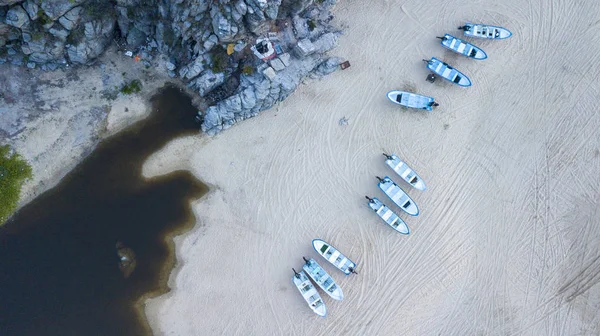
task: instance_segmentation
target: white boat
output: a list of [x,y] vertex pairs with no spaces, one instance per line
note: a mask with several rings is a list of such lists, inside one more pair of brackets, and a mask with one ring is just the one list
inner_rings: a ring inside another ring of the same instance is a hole
[[394,103],[411,108],[422,109],[429,111],[431,111],[433,106],[440,106],[434,100],[434,98],[426,96],[403,91],[394,90],[387,93],[388,99]]
[[404,211],[410,215],[415,216],[419,215],[419,210],[415,202],[396,184],[387,176],[383,178],[377,177],[379,180],[379,187],[394,203]]
[[407,164],[401,160],[394,154],[390,155],[383,153],[386,158],[386,164],[400,176],[404,180],[409,184],[416,189],[424,191],[426,187],[425,183],[421,177],[411,168]]
[[313,259],[308,260],[303,257],[305,263],[303,267],[304,271],[314,280],[317,285],[331,297],[336,300],[343,300],[343,293],[340,287],[338,286],[330,275]]
[[507,29],[502,27],[480,24],[467,23],[463,26],[457,28],[460,30],[463,30],[465,36],[490,39],[506,39],[512,36],[512,33]]
[[298,289],[305,300],[311,309],[318,315],[322,317],[325,317],[327,313],[326,307],[321,297],[311,282],[303,271],[297,272],[293,269],[295,274],[292,278],[293,283]]
[[365,196],[369,201],[370,208],[376,212],[379,217],[383,220],[395,230],[402,234],[409,234],[410,232],[408,227],[406,223],[398,216],[384,204],[376,198],[372,198]]
[[465,75],[459,71],[455,69],[449,65],[434,57],[429,60],[422,60],[427,63],[428,69],[445,79],[460,86],[467,87],[471,86],[472,84],[469,78]]
[[480,48],[474,45],[457,38],[446,33],[443,37],[437,37],[441,39],[441,44],[446,48],[468,57],[478,60],[483,60],[487,58],[487,54]]
[[348,275],[355,272],[356,264],[345,256],[342,253],[326,242],[320,239],[314,239],[312,242],[315,251],[337,268],[341,271]]

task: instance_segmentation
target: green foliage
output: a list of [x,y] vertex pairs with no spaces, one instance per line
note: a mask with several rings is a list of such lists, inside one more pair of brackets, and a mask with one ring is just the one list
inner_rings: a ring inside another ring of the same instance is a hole
[[242,69],[242,73],[246,75],[252,75],[254,72],[254,68],[250,65],[245,65]]
[[140,81],[136,79],[137,80],[133,80],[130,82],[125,84],[121,87],[120,92],[128,95],[134,93],[139,93],[141,90],[142,85]]
[[312,31],[316,28],[316,23],[312,20],[308,20],[307,23],[309,30]]
[[42,39],[44,35],[44,33],[39,31],[37,31],[32,34],[32,39],[36,41],[38,41]]
[[16,153],[9,155],[10,150],[8,145],[0,146],[0,225],[4,224],[7,219],[15,211],[20,195],[21,187],[25,179],[31,178],[32,174],[31,166]]
[[229,57],[226,52],[222,47],[217,47],[213,53],[212,54],[212,63],[211,70],[215,73],[219,73],[224,71],[228,65]]
[[43,25],[45,25],[53,22],[53,20],[49,17],[46,14],[43,10],[43,9],[39,8],[37,12],[39,22]]

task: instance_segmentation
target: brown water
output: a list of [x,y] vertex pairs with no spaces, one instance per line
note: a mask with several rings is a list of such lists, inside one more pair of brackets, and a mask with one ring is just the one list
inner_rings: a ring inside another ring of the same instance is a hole
[[[149,335],[149,328],[139,313],[138,300],[149,293],[164,292],[168,274],[172,268],[175,257],[166,236],[188,229],[194,222],[189,202],[202,196],[208,189],[189,173],[181,171],[147,181],[141,175],[142,165],[146,158],[175,137],[198,132],[198,126],[194,121],[196,110],[192,107],[190,99],[175,88],[166,88],[153,98],[153,112],[149,118],[106,140],[55,188],[45,193],[19,211],[7,225],[0,230],[0,335]],[[125,278],[119,268],[119,259],[115,245],[119,240],[136,254],[136,266],[131,276]]]

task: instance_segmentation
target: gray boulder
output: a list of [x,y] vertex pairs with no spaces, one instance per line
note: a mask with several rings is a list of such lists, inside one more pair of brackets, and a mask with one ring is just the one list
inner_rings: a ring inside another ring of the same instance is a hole
[[0,0],[0,6],[8,6],[22,1],[23,0]]
[[313,43],[316,49],[319,53],[323,53],[328,51],[332,49],[337,46],[337,35],[331,32],[325,34],[320,37]]
[[115,27],[116,19],[110,16],[107,16],[99,20],[84,23],[84,39],[75,45],[69,45],[67,48],[67,53],[72,62],[83,64],[100,55],[111,41],[112,33]]
[[146,38],[146,34],[143,32],[134,27],[133,28],[129,30],[126,40],[127,40],[128,45],[132,47],[132,48],[136,48],[140,46],[145,42]]
[[202,73],[202,75],[197,78],[194,83],[194,86],[198,91],[201,96],[204,96],[212,90],[223,83],[225,79],[225,75],[222,73],[217,73],[215,74],[212,70],[208,69]]
[[32,0],[26,0],[22,5],[23,7],[26,11],[31,21],[38,19],[38,11],[39,7],[38,7],[37,3]]
[[308,39],[305,39],[298,41],[297,45],[294,48],[294,50],[298,56],[298,57],[303,58],[308,56],[312,54],[317,51],[317,49],[315,45]]
[[315,68],[314,73],[319,76],[323,76],[335,72],[338,68],[339,70],[339,66],[343,61],[344,60],[338,57],[330,57]]
[[308,27],[307,20],[298,16],[294,16],[292,20],[293,26],[295,30],[295,34],[297,39],[303,39],[308,37],[310,32]]
[[59,40],[66,41],[67,38],[70,32],[61,25],[57,23],[55,23],[48,31],[49,33],[59,39]]
[[87,0],[54,0],[50,1],[42,1],[41,6],[47,16],[53,20],[55,20],[62,16],[66,13],[73,8],[86,1]]
[[5,20],[6,24],[13,26],[17,28],[21,28],[26,25],[30,22],[29,16],[23,7],[19,6],[14,6],[8,10]]
[[60,24],[68,30],[72,30],[79,23],[81,15],[82,7],[74,7],[74,8],[70,10],[61,17],[58,20]]
[[212,24],[214,34],[220,39],[218,40],[225,42],[232,41],[239,30],[237,26],[233,21],[228,19],[224,14],[214,8],[211,10]]

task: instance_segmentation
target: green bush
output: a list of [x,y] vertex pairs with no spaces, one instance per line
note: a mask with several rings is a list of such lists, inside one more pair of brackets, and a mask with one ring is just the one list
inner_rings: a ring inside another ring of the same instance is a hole
[[140,81],[136,79],[137,80],[132,80],[131,82],[127,83],[121,87],[120,92],[128,95],[134,93],[139,93],[141,90],[142,85]]
[[309,30],[312,31],[316,28],[316,23],[312,20],[308,20],[307,23]]
[[215,73],[219,73],[224,71],[228,65],[229,57],[226,53],[226,52],[223,48],[219,46],[220,47],[214,48],[216,49],[212,54],[212,63],[211,70]]
[[8,218],[15,210],[20,197],[21,187],[25,179],[32,177],[32,170],[28,163],[21,158],[21,156],[16,153],[9,155],[10,150],[8,145],[0,146],[0,225],[4,224]]
[[246,75],[252,75],[254,72],[254,68],[250,65],[245,65],[242,69],[242,73]]

